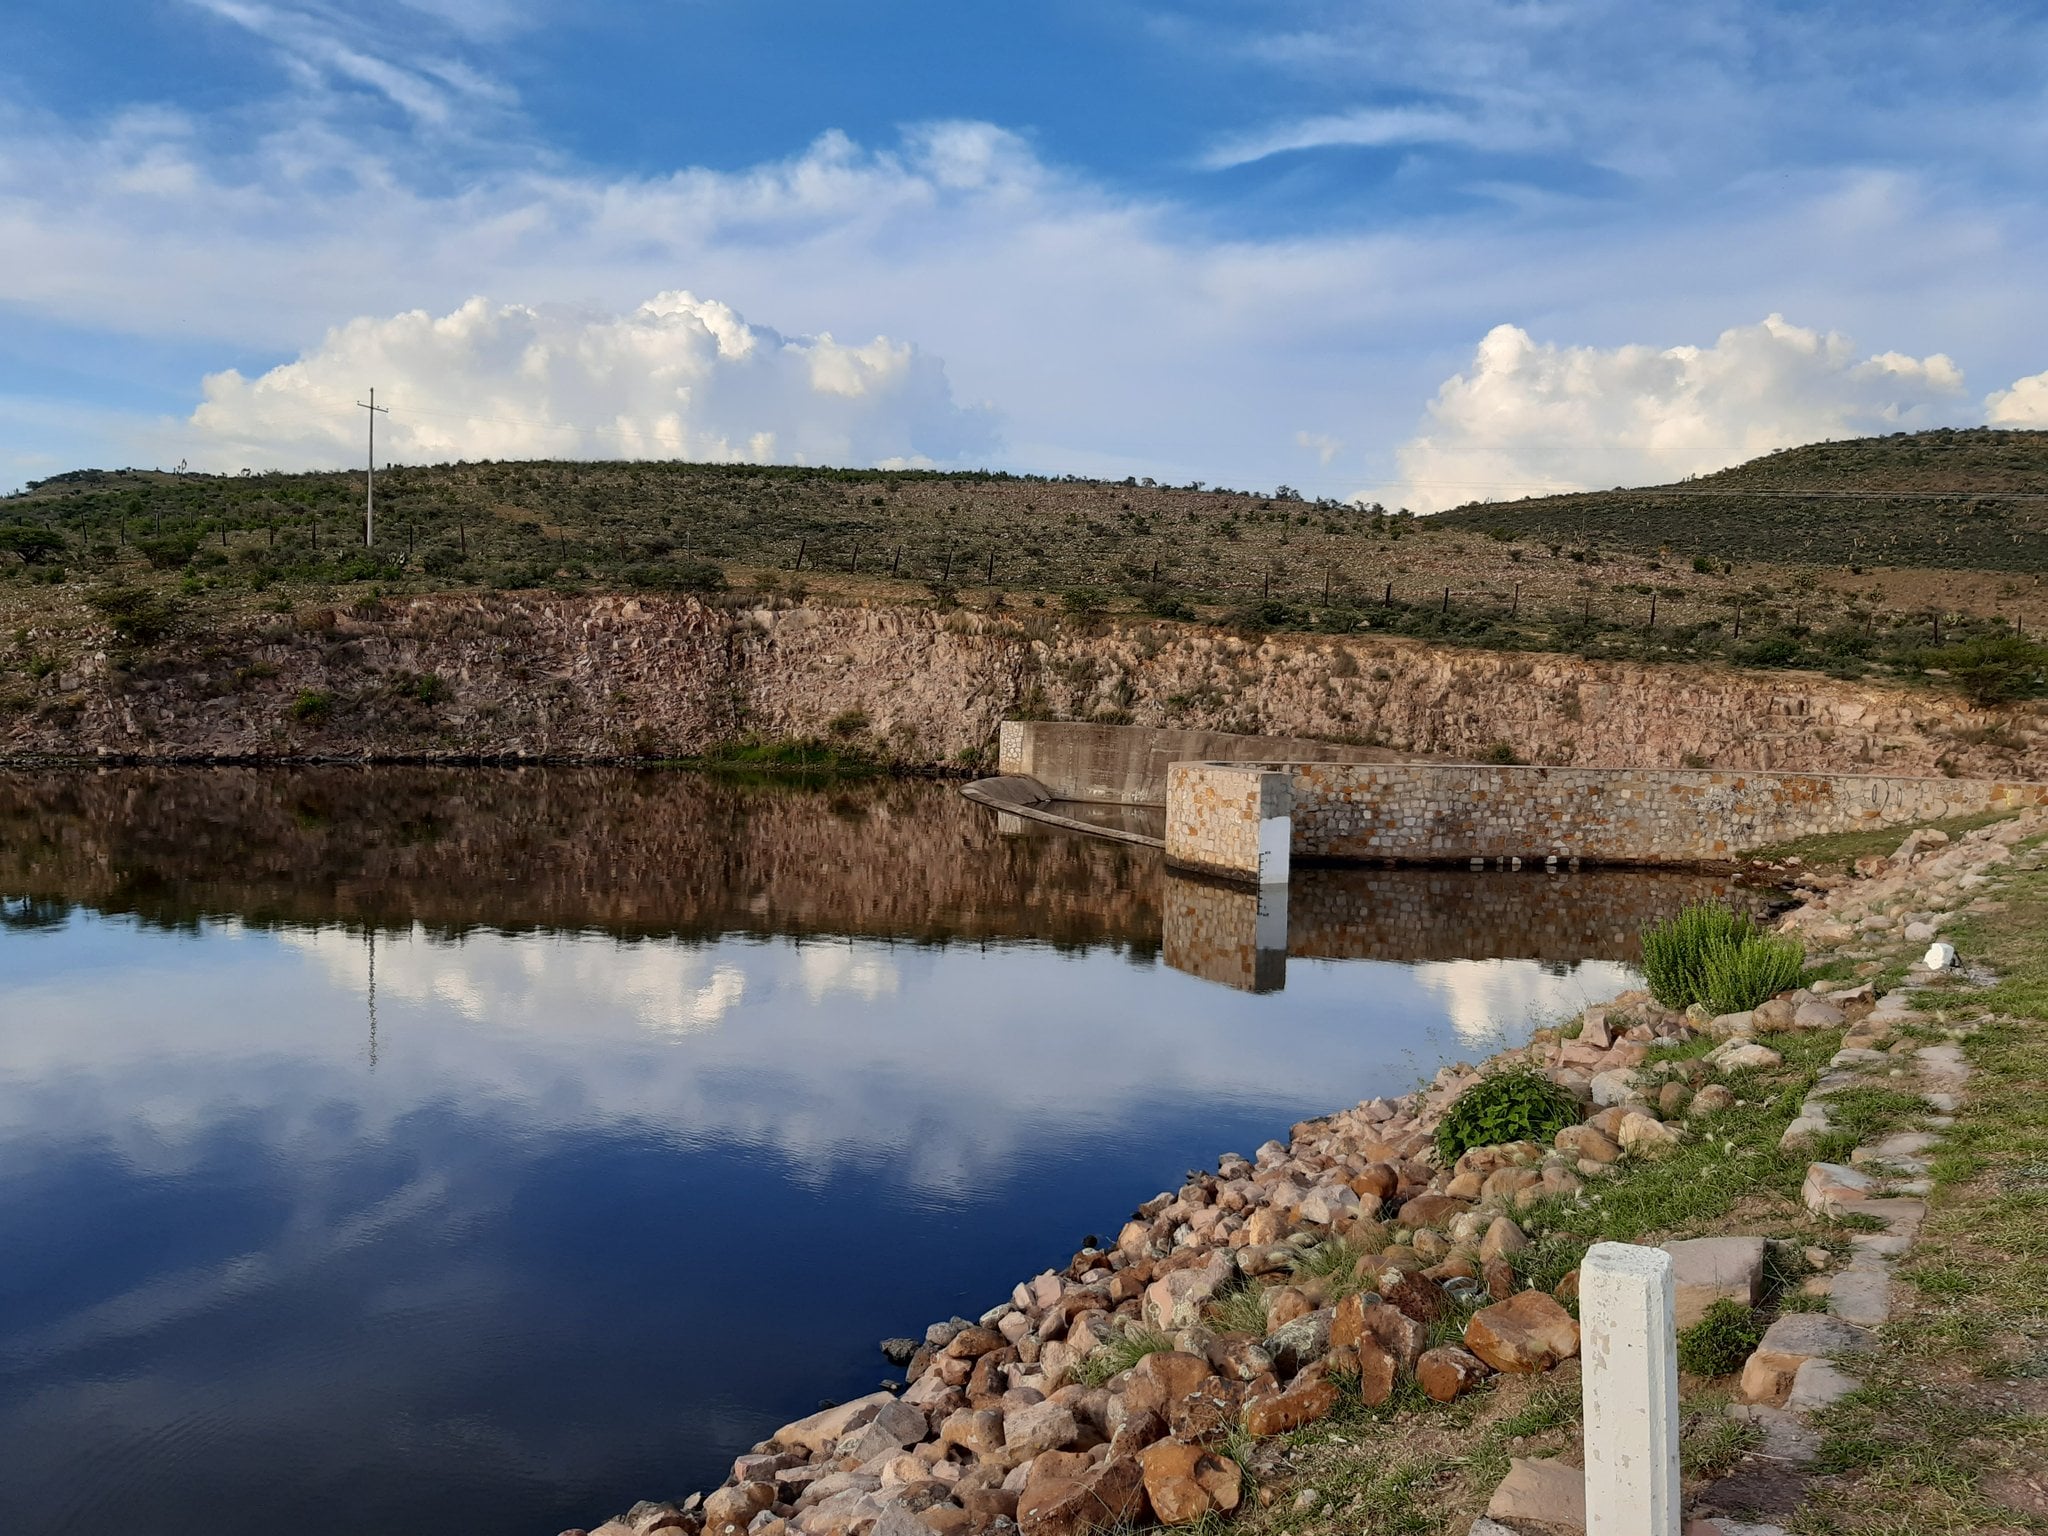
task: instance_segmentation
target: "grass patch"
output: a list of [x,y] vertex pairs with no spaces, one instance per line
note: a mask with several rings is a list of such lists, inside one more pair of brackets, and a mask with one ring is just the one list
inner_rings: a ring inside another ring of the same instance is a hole
[[[1747,850],[1743,857],[1780,863],[1794,857],[1810,867],[1825,869],[1851,866],[1859,857],[1891,855],[1913,827],[1892,827],[1863,831],[1818,835]],[[1994,811],[1916,825],[1931,825],[1957,839],[1967,832],[2011,818],[2012,812]]]
[[1679,1364],[1688,1373],[1705,1378],[1719,1377],[1738,1370],[1763,1337],[1764,1328],[1752,1309],[1729,1299],[1715,1300],[1698,1322],[1678,1333],[1677,1348]]
[[1264,1337],[1267,1332],[1267,1290],[1250,1281],[1241,1281],[1220,1293],[1208,1306],[1207,1315],[1212,1325],[1221,1332],[1250,1334],[1255,1337]]
[[884,766],[868,754],[845,743],[813,738],[773,738],[750,736],[714,745],[698,758],[687,760],[690,767],[719,771],[792,773],[823,776],[857,776],[878,773]]
[[1369,1283],[1358,1275],[1358,1264],[1367,1256],[1365,1251],[1342,1237],[1329,1237],[1303,1250],[1290,1263],[1291,1273],[1297,1278],[1321,1278],[1325,1284],[1326,1303],[1332,1304],[1367,1287]]
[[1173,1340],[1167,1334],[1148,1327],[1132,1327],[1106,1342],[1083,1361],[1076,1375],[1087,1386],[1100,1386],[1135,1365],[1148,1354],[1174,1350]]

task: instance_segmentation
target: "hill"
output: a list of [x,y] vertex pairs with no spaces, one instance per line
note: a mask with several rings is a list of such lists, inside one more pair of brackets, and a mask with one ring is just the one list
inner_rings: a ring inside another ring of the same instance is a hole
[[1512,503],[1474,504],[1433,519],[1450,528],[1622,548],[1657,549],[1727,561],[2039,572],[2048,566],[2048,431],[1945,430],[1803,445],[1673,485],[1536,498]]
[[[1060,477],[648,462],[529,461],[394,467],[377,475],[378,542],[363,544],[362,473],[208,475],[79,470],[0,501],[0,619],[17,638],[0,652],[0,673],[49,663],[30,630],[85,643],[110,618],[131,643],[204,628],[216,617],[447,590],[694,591],[746,602],[791,600],[1064,610],[1082,619],[1107,612],[1339,634],[1368,630],[1489,648],[1913,677],[1975,663],[1939,653],[1960,643],[2007,646],[2048,626],[2043,527],[2048,520],[2048,433],[1940,432],[1799,448],[1685,484],[1468,508],[1429,519],[1301,496]],[[1997,666],[1997,689],[2048,689],[2048,653],[2030,644]]]

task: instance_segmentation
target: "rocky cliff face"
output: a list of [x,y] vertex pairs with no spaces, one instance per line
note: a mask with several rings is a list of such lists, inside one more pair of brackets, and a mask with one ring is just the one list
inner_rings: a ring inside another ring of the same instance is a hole
[[992,759],[995,727],[1007,715],[1113,720],[1355,740],[1407,751],[1471,759],[1503,746],[1528,762],[1597,766],[1716,766],[2004,777],[2048,777],[2048,725],[2038,707],[1991,713],[1944,693],[1865,686],[1806,675],[1588,662],[1566,656],[1467,651],[1374,637],[1246,637],[1161,622],[1066,624],[1033,615],[822,607],[714,608],[686,598],[496,594],[390,602],[255,622],[136,659],[92,652],[0,709],[0,753],[13,756],[452,758],[483,756],[598,758],[690,754],[738,736],[840,735],[909,766],[970,768]]

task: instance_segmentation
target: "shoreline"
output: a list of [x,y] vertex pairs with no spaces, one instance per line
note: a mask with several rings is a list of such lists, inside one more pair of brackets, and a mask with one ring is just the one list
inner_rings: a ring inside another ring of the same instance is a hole
[[[2035,810],[1950,838],[1936,828],[1908,832],[1892,858],[1859,860],[1857,880],[1820,876],[1788,860],[1804,900],[1776,925],[1808,942],[1808,969],[1861,968],[1861,979],[1827,974],[1744,1015],[1678,1014],[1628,991],[1477,1066],[1444,1066],[1424,1088],[1321,1115],[1140,1205],[1112,1242],[1022,1282],[980,1317],[935,1322],[921,1339],[885,1341],[906,1382],[787,1424],[739,1459],[722,1487],[675,1502],[642,1502],[586,1536],[1086,1536],[1126,1524],[1188,1524],[1260,1506],[1273,1491],[1254,1482],[1288,1438],[1344,1408],[1455,1401],[1488,1383],[1576,1370],[1575,1272],[1531,1279],[1529,1212],[1599,1200],[1603,1181],[1661,1158],[1744,1107],[1745,1084],[1785,1058],[1772,1045],[1848,1037],[1780,1143],[1787,1155],[1831,1136],[1824,1094],[1884,1059],[1875,1049],[1907,1014],[1909,994],[1871,984],[1898,969],[1883,957],[1888,941],[1927,942],[1972,907],[1972,891],[2048,814]],[[1539,1071],[1578,1100],[1582,1118],[1542,1146],[1527,1141],[1475,1148],[1439,1167],[1432,1136],[1447,1108],[1485,1073],[1517,1067]],[[1818,1162],[1821,1204],[1905,1223],[1900,1251],[1926,1207],[1847,1167]],[[1745,1275],[1691,1282],[1759,1301],[1767,1240],[1714,1238],[1743,1244]],[[1784,1411],[1798,1363],[1745,1396],[1759,1421]],[[1556,1463],[1515,1463],[1510,1473],[1560,1484]],[[1922,897],[1901,922],[1881,909]]]

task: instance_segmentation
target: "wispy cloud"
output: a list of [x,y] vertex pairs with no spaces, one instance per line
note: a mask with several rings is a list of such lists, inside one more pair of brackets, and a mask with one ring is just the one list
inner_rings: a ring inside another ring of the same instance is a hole
[[[458,39],[462,33],[493,35],[511,24],[509,8],[458,5],[407,7],[380,27],[376,19],[315,5],[294,5],[256,0],[187,0],[194,8],[241,29],[269,45],[301,91],[312,94],[352,88],[381,96],[420,125],[441,130],[456,124],[462,114],[488,110],[494,115],[515,105],[516,94],[476,65],[454,56],[439,57],[432,50],[438,42]],[[421,13],[455,26],[443,29],[449,38],[420,38]]]
[[1368,107],[1299,119],[1223,140],[1206,153],[1202,163],[1210,169],[1227,169],[1302,150],[1338,147],[1390,147],[1406,145],[1454,145],[1483,150],[1522,153],[1562,146],[1568,139],[1562,128],[1499,116],[1482,110],[1441,106]]

